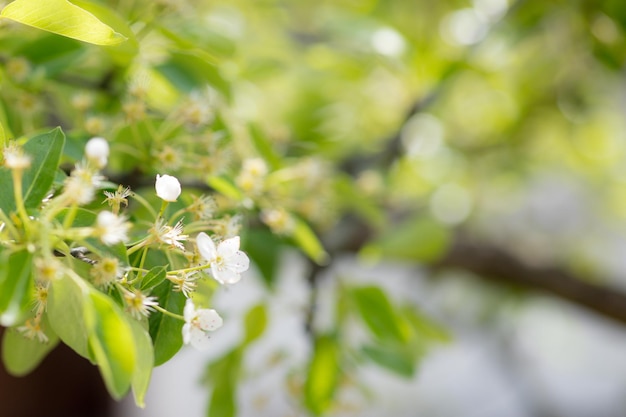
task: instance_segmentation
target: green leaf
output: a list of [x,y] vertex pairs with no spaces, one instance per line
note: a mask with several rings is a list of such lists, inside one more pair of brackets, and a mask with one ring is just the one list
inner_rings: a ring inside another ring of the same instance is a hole
[[93,357],[91,353],[88,349],[88,331],[84,316],[84,301],[87,296],[88,290],[86,286],[81,286],[73,279],[69,277],[64,277],[60,279],[52,281],[48,296],[47,308],[49,321],[52,328],[62,341],[80,355],[93,361]]
[[208,417],[234,417],[236,412],[235,393],[236,386],[229,380],[227,380],[216,384],[212,393],[207,414]]
[[[22,183],[24,203],[27,208],[36,208],[40,206],[42,200],[50,190],[54,180],[66,138],[60,128],[56,128],[51,131],[31,138],[24,146],[24,150],[32,159],[30,168],[24,172]],[[14,196],[14,191],[11,172],[4,167],[0,172],[0,183],[3,189],[0,195],[0,208],[6,213],[15,211],[16,207]]]
[[265,228],[246,229],[243,238],[243,249],[254,263],[260,271],[265,282],[269,285],[273,284],[278,267],[279,257],[282,247],[280,238]]
[[27,208],[35,208],[40,206],[43,199],[50,190],[57,171],[65,142],[65,136],[60,127],[57,127],[49,132],[31,138],[24,146],[24,151],[32,156],[31,168],[25,171],[23,180],[24,198],[24,203]]
[[234,417],[236,414],[236,406],[235,397],[238,379],[241,371],[242,352],[242,347],[237,347],[232,350],[214,362],[210,364],[207,370],[207,376],[212,383],[213,389],[211,394],[207,416],[210,417]]
[[7,115],[4,107],[4,103],[0,102],[0,125],[1,123],[0,129],[2,130],[1,134],[2,138],[1,137],[0,144],[1,148],[0,149],[4,149],[4,146],[6,146],[6,141],[14,136],[10,128],[9,123],[7,119]]
[[151,269],[141,280],[140,289],[143,292],[148,292],[155,287],[161,284],[166,278],[166,266],[156,266]]
[[323,265],[327,263],[329,259],[329,256],[323,247],[316,235],[306,222],[297,218],[295,220],[295,227],[292,234],[292,237],[296,243],[305,254],[318,264]]
[[222,176],[210,176],[207,181],[209,186],[221,194],[234,200],[242,200],[243,196],[240,190],[228,179]]
[[230,84],[220,73],[215,61],[211,56],[200,50],[192,51],[171,51],[169,60],[161,64],[157,67],[158,71],[165,75],[178,89],[187,93],[199,90],[209,85],[230,99],[231,95],[231,89]]
[[4,147],[6,143],[6,134],[2,123],[0,120],[0,147],[4,148]]
[[149,384],[154,364],[154,352],[151,339],[148,332],[140,322],[131,318],[128,320],[131,327],[132,332],[136,348],[136,366],[132,376],[131,383],[133,393],[136,405],[143,408],[145,405],[144,400]]
[[23,376],[35,369],[51,350],[58,345],[59,339],[57,335],[53,332],[44,315],[42,320],[41,327],[48,338],[48,342],[42,343],[37,340],[28,338],[21,334],[15,329],[10,329],[5,332],[2,344],[2,358],[6,369],[12,376]]
[[265,304],[259,304],[249,310],[244,319],[245,338],[244,345],[250,344],[261,336],[265,330],[267,323],[267,310]]
[[412,219],[389,230],[362,250],[361,254],[366,257],[377,258],[386,258],[424,262],[433,262],[440,258],[446,251],[451,241],[450,230],[438,222],[426,216],[420,215],[419,217]]
[[90,333],[88,339],[89,347],[93,354],[104,380],[106,386],[110,394],[116,399],[121,399],[129,389],[136,367],[136,355],[137,349],[131,328],[123,312],[105,295],[97,291],[93,290],[86,301],[84,314],[89,328],[93,329]]
[[450,341],[451,337],[448,331],[428,317],[424,315],[412,306],[407,306],[401,310],[402,315],[405,317],[416,335],[416,337],[423,340],[440,342],[445,343]]
[[315,341],[313,356],[308,371],[307,379],[305,383],[305,405],[314,415],[320,415],[327,411],[333,400],[339,377],[339,355],[338,346],[336,340],[331,336],[319,336]]
[[415,359],[411,353],[406,350],[406,348],[399,346],[372,346],[368,345],[363,347],[361,351],[364,355],[377,364],[405,378],[413,378],[415,371]]
[[279,169],[282,164],[281,158],[272,147],[272,143],[262,130],[257,124],[251,123],[249,126],[250,136],[258,152],[269,165],[273,171],[274,170]]
[[124,19],[112,9],[104,5],[90,1],[78,0],[74,0],[71,2],[92,14],[101,21],[126,38],[126,42],[123,42],[105,49],[118,65],[123,66],[129,65],[138,52],[138,43],[132,30]]
[[0,324],[4,326],[11,326],[17,323],[23,312],[27,311],[34,289],[34,285],[32,277],[32,261],[33,255],[25,249],[20,251],[11,253],[5,252],[1,260],[2,264],[1,267],[2,275],[0,278]]
[[205,375],[206,380],[214,385],[218,385],[222,383],[232,383],[236,382],[239,376],[243,351],[240,345],[209,364]]
[[[161,365],[167,361],[179,351],[183,344],[182,335],[182,331],[183,321],[163,314],[158,311],[150,315],[149,320],[150,335],[153,341],[155,366]],[[160,306],[165,309],[173,313],[182,315],[185,302],[186,299],[182,292],[174,292],[172,289],[173,284],[169,281],[165,281],[153,289],[152,295],[157,297]]]
[[379,339],[384,341],[404,343],[408,340],[408,332],[403,327],[402,319],[395,312],[388,298],[381,288],[373,286],[352,289],[352,297],[356,305],[357,310],[367,326],[374,335]]
[[66,0],[15,0],[3,9],[0,16],[43,30],[89,43],[100,45],[114,45],[123,42],[126,38],[102,22],[92,14]]
[[22,46],[16,53],[25,58],[34,66],[43,71],[47,77],[53,77],[73,66],[82,59],[84,59],[85,48],[83,43],[69,38],[57,36],[53,34],[45,34],[44,36],[40,36]]

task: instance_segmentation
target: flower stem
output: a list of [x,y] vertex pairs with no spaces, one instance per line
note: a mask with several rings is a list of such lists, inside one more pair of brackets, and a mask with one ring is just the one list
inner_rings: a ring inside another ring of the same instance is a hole
[[161,208],[158,214],[157,219],[163,218],[162,217],[168,205],[168,202],[164,200],[162,202]]
[[180,320],[185,321],[184,317],[180,315],[173,313],[165,309],[158,305],[154,305],[156,306],[153,306],[156,310],[164,314],[169,316]]
[[196,271],[198,271],[209,268],[210,266],[210,264],[202,264],[204,265],[200,265],[193,267],[170,271],[173,273],[186,273]]
[[26,229],[29,222],[29,218],[24,205],[22,184],[23,170],[19,169],[13,169],[12,174],[14,191],[14,195],[17,211],[19,216],[23,224],[25,229]]

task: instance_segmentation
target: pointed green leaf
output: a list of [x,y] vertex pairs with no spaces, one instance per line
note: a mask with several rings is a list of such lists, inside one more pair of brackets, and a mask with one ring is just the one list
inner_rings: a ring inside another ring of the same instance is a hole
[[136,55],[138,51],[138,44],[134,34],[125,19],[120,16],[112,7],[107,7],[106,5],[90,1],[78,0],[74,0],[71,2],[97,17],[101,21],[126,38],[127,40],[124,42],[106,49],[106,50],[118,65],[125,67],[129,65],[132,60]]
[[114,45],[123,42],[126,38],[102,22],[92,14],[66,0],[15,0],[3,9],[0,16],[43,30],[89,43],[100,45]]
[[381,288],[373,286],[355,288],[352,292],[352,296],[357,308],[357,310],[367,326],[374,335],[381,340],[393,342],[405,343],[408,338],[408,331],[403,327],[401,319],[395,312],[390,301]]
[[196,50],[192,51],[174,51],[170,52],[168,60],[157,67],[158,71],[164,75],[176,86],[178,90],[188,92],[201,89],[208,84],[228,98],[231,96],[231,85],[221,74],[214,58],[202,50]]
[[261,336],[265,330],[267,323],[267,310],[265,304],[259,304],[250,309],[244,318],[245,338],[244,344],[250,344]]
[[445,226],[433,219],[423,215],[409,220],[391,229],[387,230],[362,250],[362,255],[374,259],[387,258],[423,262],[432,262],[437,260],[446,252],[451,240],[451,231]]
[[49,321],[52,328],[62,341],[80,355],[93,361],[93,358],[88,349],[88,331],[83,312],[84,310],[84,300],[87,296],[87,288],[79,286],[71,277],[65,277],[53,281],[49,291],[47,308]]
[[61,129],[57,127],[49,132],[31,138],[24,146],[24,151],[32,157],[31,167],[24,174],[23,182],[24,198],[24,203],[27,208],[35,208],[40,206],[42,200],[50,190],[57,171],[65,142],[65,136]]
[[336,340],[331,336],[320,336],[315,341],[313,356],[310,363],[306,382],[305,383],[305,406],[315,415],[320,415],[327,411],[332,402],[338,381],[339,377],[339,354]]
[[33,67],[35,67],[49,78],[55,77],[69,68],[74,66],[84,58],[85,49],[84,44],[76,40],[60,36],[50,33],[41,34],[31,41],[23,45],[17,52],[21,56],[28,60]]
[[151,339],[148,332],[141,323],[133,319],[129,320],[136,348],[136,366],[131,379],[131,385],[136,405],[143,408],[145,405],[144,400],[149,384],[154,364],[154,353]]
[[446,343],[451,341],[451,336],[447,330],[444,327],[422,313],[413,306],[407,306],[401,309],[401,313],[411,327],[415,335],[414,337],[423,341],[432,342]]
[[257,124],[251,123],[249,126],[250,136],[258,152],[269,165],[273,171],[274,170],[278,169],[282,164],[281,158],[274,149],[270,140],[265,133]]
[[232,382],[227,380],[223,383],[219,383],[215,385],[213,392],[212,391],[207,417],[233,417],[236,415],[235,392],[235,386]]
[[209,186],[221,194],[234,200],[242,200],[243,196],[240,190],[228,179],[224,177],[220,176],[210,176],[207,181]]
[[233,417],[237,414],[235,397],[237,385],[241,370],[243,349],[241,347],[237,347],[210,364],[207,370],[207,377],[213,387],[209,402],[207,417]]
[[281,238],[274,234],[266,228],[250,228],[245,230],[245,234],[242,239],[243,249],[261,273],[265,283],[271,286],[274,281],[279,262],[279,257],[283,248]]
[[59,339],[57,335],[53,332],[44,316],[44,318],[41,324],[42,329],[48,338],[48,342],[42,343],[35,339],[30,339],[21,334],[15,329],[10,329],[5,332],[2,344],[2,358],[6,369],[11,375],[18,376],[23,376],[35,369],[51,350],[58,345]]
[[329,256],[323,247],[316,235],[306,222],[296,218],[296,224],[292,236],[297,245],[301,248],[304,253],[317,263],[321,265],[326,264]]
[[166,278],[166,266],[155,266],[141,279],[140,290],[144,292],[148,292],[155,287],[161,284]]
[[411,353],[407,349],[397,345],[393,346],[377,346],[367,345],[362,348],[362,353],[371,360],[377,364],[396,374],[406,378],[413,378],[415,371],[415,359]]
[[104,380],[106,386],[110,394],[116,399],[121,399],[127,392],[130,386],[136,366],[136,346],[131,327],[122,311],[109,297],[93,289],[85,303],[85,317],[89,328],[93,329],[88,338],[89,347],[93,354]]
[[2,123],[0,121],[0,147],[4,148],[6,141],[6,134]]
[[0,261],[1,265],[2,276],[0,276],[0,324],[4,326],[13,326],[20,318],[21,314],[28,309],[28,305],[32,299],[34,287],[32,276],[32,259],[33,255],[26,250],[10,253],[4,253]]
[[[150,315],[149,322],[150,335],[154,346],[155,366],[161,365],[167,361],[179,351],[183,344],[182,335],[182,331],[183,321],[163,314],[158,311]],[[182,292],[176,292],[172,290],[173,284],[169,281],[165,281],[154,289],[152,295],[157,297],[160,306],[165,309],[173,313],[182,315],[185,302],[186,299]]]
[[[23,147],[25,152],[31,157],[31,167],[24,172],[22,184],[24,203],[27,208],[36,208],[49,191],[54,181],[66,138],[60,128],[56,128],[51,131],[31,138]],[[16,210],[14,191],[11,172],[3,167],[0,171],[0,185],[2,189],[0,196],[0,208],[6,213]]]

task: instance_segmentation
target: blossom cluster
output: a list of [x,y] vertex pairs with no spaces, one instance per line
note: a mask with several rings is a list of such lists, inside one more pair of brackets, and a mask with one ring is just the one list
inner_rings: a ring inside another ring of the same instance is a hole
[[[196,307],[192,299],[200,281],[206,277],[211,277],[222,286],[237,283],[250,264],[248,256],[240,249],[240,236],[223,237],[221,231],[228,225],[213,218],[209,211],[215,208],[208,196],[194,197],[192,203],[173,213],[167,210],[170,203],[178,202],[182,193],[181,183],[176,176],[157,174],[154,185],[155,198],[145,198],[120,184],[113,192],[101,172],[107,167],[110,150],[108,141],[101,137],[95,137],[86,142],[83,159],[79,161],[60,187],[54,190],[42,201],[39,216],[35,217],[27,213],[19,186],[24,172],[30,167],[32,157],[19,145],[12,142],[4,150],[4,165],[11,173],[16,186],[15,197],[19,222],[12,221],[0,210],[2,243],[25,241],[35,242],[29,250],[34,256],[36,290],[33,313],[18,329],[25,337],[45,343],[48,339],[43,318],[46,311],[48,291],[52,282],[67,276],[83,285],[87,283],[105,294],[118,294],[114,298],[132,318],[142,321],[152,314],[165,314],[183,321],[182,338],[184,342],[202,350],[208,346],[211,332],[219,328],[224,321],[215,310]],[[152,266],[146,263],[150,251],[156,251],[162,260],[156,262],[164,269],[164,279],[170,282],[171,290],[182,293],[186,300],[183,311],[168,311],[151,292],[153,287],[144,285]],[[148,212],[153,214],[150,224],[129,221],[132,217],[124,211],[134,204],[143,205]],[[71,262],[72,258],[88,264],[88,275],[77,273]],[[102,192],[110,210],[100,209],[95,197]],[[16,319],[4,315],[0,320],[2,325],[13,326]],[[161,201],[160,211],[153,208],[154,200]],[[84,225],[84,218],[92,218],[92,225]],[[45,230],[46,234],[34,232],[38,228]],[[98,240],[100,246],[93,244],[94,239]],[[119,257],[120,250],[126,255]]]

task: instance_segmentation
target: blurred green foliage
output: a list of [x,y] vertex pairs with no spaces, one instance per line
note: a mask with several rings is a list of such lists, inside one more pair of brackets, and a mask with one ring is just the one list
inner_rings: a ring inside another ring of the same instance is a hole
[[[623,220],[626,213],[626,146],[622,72],[626,55],[626,4],[617,0],[540,2],[496,0],[454,1],[367,0],[313,1],[143,1],[75,1],[77,9],[60,0],[55,13],[95,16],[103,31],[93,34],[79,24],[70,28],[57,25],[47,8],[34,8],[40,2],[17,0],[4,9],[0,25],[0,141],[24,139],[39,168],[27,174],[26,208],[35,211],[43,198],[60,183],[68,166],[82,158],[85,140],[98,135],[110,140],[112,153],[106,173],[113,183],[131,184],[155,208],[158,200],[150,193],[155,173],[176,174],[186,184],[181,204],[169,207],[170,215],[198,203],[195,192],[211,192],[223,222],[211,229],[216,233],[242,220],[244,247],[272,293],[282,252],[296,247],[321,270],[346,250],[371,261],[396,260],[422,265],[436,262],[447,250],[458,230],[477,237],[497,235],[497,219],[521,205],[529,182],[550,175],[577,180],[594,193],[593,202],[608,221]],[[371,363],[405,378],[414,376],[421,358],[432,344],[449,341],[448,333],[408,301],[393,298],[383,285],[342,285],[336,289],[336,316],[331,327],[322,331],[309,324],[312,352],[294,391],[304,409],[317,416],[330,412],[355,360]],[[152,315],[148,323],[128,325],[112,295],[70,287],[61,280],[52,296],[49,321],[57,334],[79,354],[99,364],[111,394],[120,398],[132,383],[141,405],[153,363],[131,360],[117,346],[122,333],[138,349],[154,355],[154,366],[166,362],[181,348],[180,322],[165,315]],[[242,342],[208,367],[209,416],[236,416],[238,384],[245,375],[243,358],[248,347],[261,339],[271,318],[264,303],[249,308]],[[3,313],[27,310],[31,255],[25,250],[3,255],[21,259],[2,263],[0,307]],[[182,315],[184,299],[165,278],[166,251],[154,251],[145,259],[148,272],[141,285],[169,310]],[[4,340],[3,358],[15,375],[30,371],[48,350],[24,346],[11,332]],[[554,249],[556,258],[584,271],[603,268],[569,256],[584,247],[582,239]],[[362,326],[369,338],[355,347],[343,338],[347,326]],[[60,322],[98,330],[87,342]],[[0,195],[0,207],[6,214],[15,210],[11,189]],[[131,219],[138,224],[146,221],[146,207],[130,206]],[[190,234],[200,231],[191,214],[183,214]],[[32,353],[32,361],[13,357],[17,349]],[[45,14],[43,24],[19,7]],[[358,235],[345,219],[356,219],[364,234]],[[10,172],[1,170],[0,181],[11,187]],[[69,303],[78,309],[54,308],[55,303]],[[210,300],[215,288],[208,285],[203,297]],[[37,144],[38,138],[51,138],[52,146]],[[152,346],[147,346],[144,325],[148,325]],[[115,254],[129,261],[123,247]],[[314,297],[317,277],[310,277]]]

